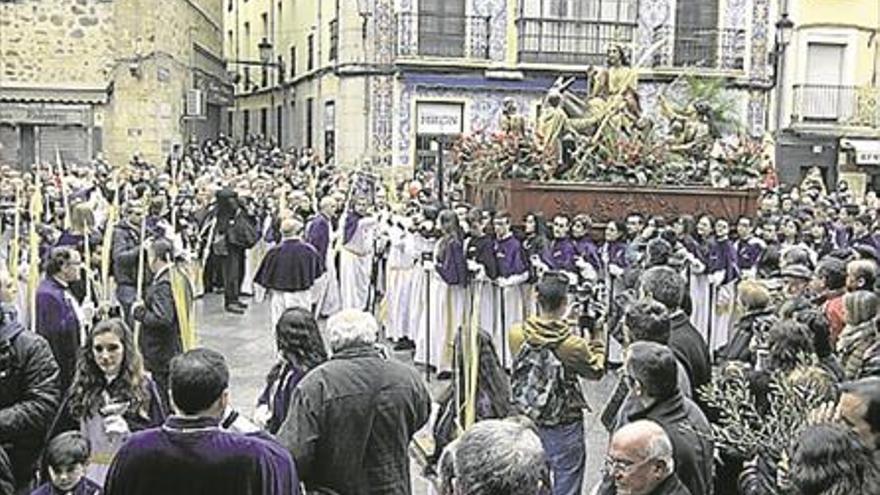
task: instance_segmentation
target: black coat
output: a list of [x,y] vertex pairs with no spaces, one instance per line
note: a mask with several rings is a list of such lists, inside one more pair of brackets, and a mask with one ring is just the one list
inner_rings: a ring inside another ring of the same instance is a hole
[[117,285],[137,286],[137,274],[139,259],[140,237],[140,233],[136,227],[132,226],[126,222],[120,222],[115,228],[113,232],[112,247],[112,272]]
[[408,449],[413,434],[427,422],[431,406],[431,397],[423,380],[414,368],[384,358],[371,345],[343,350],[307,374],[294,390],[288,415],[278,434],[278,439],[293,455],[299,475],[308,489],[327,488],[346,495],[377,494],[410,494],[411,488]]
[[711,381],[711,365],[708,346],[704,338],[693,325],[685,313],[677,310],[672,316],[670,337],[668,345],[678,359],[684,366],[689,376],[693,390],[691,395],[698,404],[703,407],[699,394],[697,390]]
[[[638,398],[628,396],[621,409],[614,432],[629,423],[644,419],[654,421],[664,428],[673,445],[676,475],[692,494],[711,495],[713,491],[714,469],[714,453],[709,422],[694,402],[682,396],[679,391],[673,396],[656,403],[647,408],[643,408]],[[612,478],[606,476],[598,493],[605,495],[617,494]]]
[[13,495],[15,488],[15,480],[13,476],[11,463],[8,456],[3,448],[0,448],[0,495]]
[[167,372],[172,358],[182,353],[182,348],[180,328],[170,280],[170,272],[170,268],[160,272],[145,292],[144,299],[144,306],[133,313],[133,318],[142,324],[139,340],[139,347],[143,356],[144,365],[147,370],[153,372]]
[[680,480],[677,475],[674,473],[670,476],[654,489],[649,495],[692,495],[692,493]]
[[[20,485],[29,480],[42,447],[46,432],[58,407],[61,393],[58,386],[59,369],[47,341],[42,337],[25,329],[13,319],[14,315],[4,314],[4,322],[0,327],[0,347],[6,347],[5,351],[0,350],[4,364],[0,364],[0,445],[9,455],[15,477]],[[4,341],[11,345],[3,346]]]

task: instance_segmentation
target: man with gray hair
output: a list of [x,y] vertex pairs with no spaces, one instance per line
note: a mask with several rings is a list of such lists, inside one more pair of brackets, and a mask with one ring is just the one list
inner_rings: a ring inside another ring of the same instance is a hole
[[282,241],[267,252],[258,269],[254,281],[266,289],[270,307],[270,315],[273,328],[277,323],[286,309],[296,307],[311,310],[315,300],[313,289],[316,280],[321,276],[324,264],[315,248],[301,239],[303,223],[297,216],[291,215],[282,219],[280,225]]
[[379,324],[371,314],[356,310],[344,310],[328,319],[329,340],[332,358],[309,372],[294,390],[287,419],[278,433],[278,440],[290,450],[296,462],[298,473],[309,491],[321,489],[347,494],[386,493],[410,494],[411,488],[407,450],[413,434],[427,422],[430,413],[431,399],[428,389],[414,368],[384,358],[375,345],[378,335]]
[[510,420],[486,420],[477,423],[445,451],[443,456],[452,455],[455,493],[466,493],[470,495],[542,495],[551,493],[551,483],[550,470],[540,438],[533,429],[522,423]]
[[613,435],[605,462],[605,474],[612,477],[618,494],[635,495],[691,495],[691,491],[682,483],[676,474],[671,440],[662,427],[653,421],[639,420],[623,427]]
[[[682,395],[677,380],[677,364],[676,359],[669,347],[655,342],[639,341],[630,345],[626,351],[626,359],[621,378],[626,382],[629,393],[618,413],[614,433],[626,426],[641,420],[649,420],[662,425],[674,446],[675,470],[682,482],[692,494],[709,495],[713,494],[713,444],[711,440],[711,428],[708,421],[696,404]],[[604,495],[619,494],[611,473],[606,471],[602,485],[597,493]]]

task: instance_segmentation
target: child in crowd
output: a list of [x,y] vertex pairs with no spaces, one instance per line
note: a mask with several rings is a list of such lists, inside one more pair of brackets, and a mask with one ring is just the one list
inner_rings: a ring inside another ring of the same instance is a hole
[[53,438],[47,446],[46,453],[50,482],[42,485],[30,495],[101,495],[102,491],[99,485],[84,476],[91,452],[88,440],[79,431],[68,431]]

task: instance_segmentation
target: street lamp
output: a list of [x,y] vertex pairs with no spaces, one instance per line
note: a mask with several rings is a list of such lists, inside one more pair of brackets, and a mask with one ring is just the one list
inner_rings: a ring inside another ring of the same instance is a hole
[[[273,44],[264,37],[258,45],[259,55],[259,61],[235,60],[228,61],[229,64],[244,65],[247,71],[247,66],[257,66],[262,67],[264,71],[271,67],[278,70],[278,84],[283,86],[285,67],[281,56],[277,57],[277,61],[273,61]],[[270,89],[270,105],[275,112],[275,88]],[[283,135],[283,116],[279,121],[279,125],[277,131],[280,139]],[[282,114],[285,109],[287,104],[286,92],[285,90],[283,99]],[[282,145],[279,138],[279,145]]]
[[775,47],[772,55],[774,59],[774,84],[776,84],[777,99],[776,112],[776,131],[777,135],[782,131],[785,90],[785,76],[786,50],[791,41],[794,29],[794,23],[790,18],[788,12],[783,12],[779,20],[775,23],[776,33]]
[[775,25],[777,37],[777,50],[784,52],[785,48],[790,43],[794,28],[794,23],[790,18],[788,12],[782,13],[780,18]]
[[270,62],[272,58],[273,46],[268,40],[264,37],[258,45],[260,61],[267,66],[271,65]]

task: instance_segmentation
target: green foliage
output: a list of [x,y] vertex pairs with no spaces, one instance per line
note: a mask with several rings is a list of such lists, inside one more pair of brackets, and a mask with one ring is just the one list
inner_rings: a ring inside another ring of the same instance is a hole
[[712,382],[701,390],[701,395],[709,406],[720,411],[720,418],[712,427],[716,447],[745,459],[751,459],[758,455],[776,461],[780,460],[792,441],[807,424],[808,414],[828,400],[824,383],[817,383],[814,377],[818,374],[813,364],[802,364],[798,369],[798,374],[809,379],[792,379],[793,374],[773,373],[769,382],[768,406],[766,410],[759,410],[744,369],[733,367],[714,377]]

